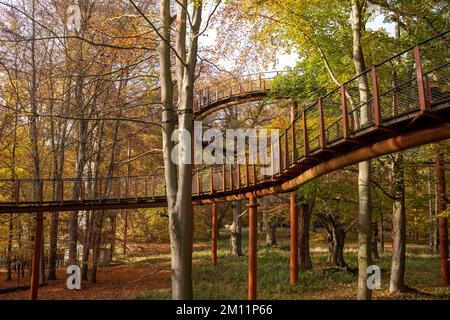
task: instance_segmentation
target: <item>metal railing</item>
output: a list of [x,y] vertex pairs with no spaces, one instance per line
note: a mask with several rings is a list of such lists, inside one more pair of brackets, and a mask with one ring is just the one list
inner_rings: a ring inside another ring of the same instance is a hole
[[233,98],[254,93],[262,93],[270,91],[270,83],[278,75],[286,73],[286,71],[272,71],[270,72],[265,72],[233,77],[213,84],[204,88],[197,89],[194,94],[194,112],[201,113],[203,109],[208,107],[213,104]]

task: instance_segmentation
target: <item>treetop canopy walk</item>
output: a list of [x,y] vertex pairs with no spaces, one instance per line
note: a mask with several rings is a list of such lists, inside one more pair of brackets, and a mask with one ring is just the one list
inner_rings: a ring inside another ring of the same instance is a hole
[[[245,163],[215,164],[194,168],[192,183],[192,204],[212,204],[212,261],[216,264],[217,254],[217,202],[248,199],[249,239],[248,244],[248,299],[256,299],[257,275],[257,198],[272,194],[294,191],[301,185],[317,177],[344,167],[390,153],[450,138],[450,125],[449,30],[401,52],[344,83],[299,112],[296,100],[290,98],[291,114],[291,125],[282,132],[275,144],[268,145],[272,160],[271,167],[279,168],[270,175],[256,171],[268,164],[249,161],[253,151],[244,152]],[[124,209],[166,206],[165,184],[164,175],[153,174],[146,176],[106,177],[95,179],[84,178],[0,180],[0,213],[37,213],[34,242],[33,261],[40,261],[43,224],[43,212],[60,211]],[[249,102],[267,99],[278,99],[269,96],[271,82],[278,73],[265,73],[227,80],[197,91],[194,100],[194,117],[198,119],[224,108]],[[298,222],[295,192],[290,192],[290,281],[293,286],[298,282]],[[33,263],[30,296],[33,300],[37,297],[39,263]],[[448,257],[441,253],[441,264],[447,266]],[[279,97],[284,100],[290,97]]]
[[[291,125],[280,135],[277,161],[274,165],[281,169],[279,173],[269,176],[257,172],[258,164],[223,164],[194,169],[192,200],[195,205],[242,199],[292,191],[302,184],[319,176],[350,165],[386,154],[445,139],[450,138],[450,83],[449,30],[439,35],[401,52],[344,83],[298,113],[291,116]],[[161,207],[166,205],[164,175],[155,174],[146,176],[116,177],[105,177],[95,180],[86,178],[42,179],[38,180],[28,179],[0,180],[0,213],[32,212]],[[271,82],[280,72],[268,72],[230,79],[196,91],[194,101],[194,116],[198,119],[224,108],[267,98]],[[87,183],[95,183],[97,192],[87,192]],[[74,199],[72,189],[78,184],[80,196]],[[53,190],[58,185],[58,199],[54,200]],[[296,111],[296,102],[291,100],[292,110]]]

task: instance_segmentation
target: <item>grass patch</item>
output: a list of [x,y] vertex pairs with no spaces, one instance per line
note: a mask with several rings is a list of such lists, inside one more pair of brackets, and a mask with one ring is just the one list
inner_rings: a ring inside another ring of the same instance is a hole
[[[312,250],[313,272],[299,273],[299,283],[295,288],[290,288],[289,281],[289,243],[285,238],[279,245],[269,246],[258,243],[258,299],[355,299],[357,287],[357,274],[336,268],[331,268],[327,264],[327,255],[325,243],[316,250]],[[193,276],[194,298],[199,300],[220,299],[247,299],[247,256],[237,257],[232,257],[229,252],[229,241],[227,233],[222,233],[218,245],[218,263],[216,267],[210,263],[210,247],[198,249],[193,253],[194,264],[193,269]],[[439,287],[440,283],[440,264],[438,255],[427,252],[425,248],[407,247],[406,282],[409,287],[415,288],[420,291],[404,296],[389,296],[388,292],[390,272],[390,251],[386,249],[380,260],[373,263],[379,265],[382,271],[382,289],[374,291],[373,295],[375,299],[397,298],[430,299],[441,299],[449,297],[450,291]],[[136,299],[171,299],[170,289],[165,291],[149,292],[138,295]],[[357,268],[357,253],[353,247],[345,251],[345,258],[350,267]],[[152,263],[161,258],[150,257],[138,263]],[[243,252],[247,253],[247,238],[243,236]],[[164,256],[165,262],[170,262],[170,256]]]

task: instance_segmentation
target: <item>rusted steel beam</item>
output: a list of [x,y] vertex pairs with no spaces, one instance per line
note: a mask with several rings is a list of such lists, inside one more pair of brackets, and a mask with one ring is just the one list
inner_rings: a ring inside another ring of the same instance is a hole
[[[281,159],[279,158],[279,154],[278,151],[276,156],[275,149],[275,145],[277,144],[273,145],[271,140],[270,148],[272,165],[272,179],[274,179],[277,173],[275,169],[276,168],[280,169],[281,163]],[[278,143],[278,148],[279,150],[280,146]]]
[[[103,179],[101,178],[99,178],[98,183],[98,197],[100,200],[100,202],[102,197],[103,191]],[[120,193],[120,190],[118,190],[116,191]],[[112,182],[111,183],[112,185]]]
[[240,189],[241,187],[241,182],[240,167],[241,166],[239,163],[236,165],[237,181],[237,189]]
[[81,201],[85,200],[85,193],[84,182],[82,178],[79,180],[79,184],[80,196]]
[[257,202],[256,198],[253,194],[249,194],[249,203],[247,204],[249,212],[249,223],[248,244],[249,248],[248,249],[248,300],[256,300],[257,296]]
[[153,174],[152,179],[152,197],[154,200],[155,196],[155,190],[156,184],[155,177]]
[[211,165],[210,170],[210,193],[213,194],[215,190],[214,189],[214,165]]
[[296,196],[295,192],[291,192],[290,195],[290,283],[291,287],[295,286],[298,282],[298,216],[297,209]]
[[292,161],[293,164],[297,162],[297,153],[296,142],[295,121],[292,121],[292,129],[291,133],[292,143],[292,149],[291,153]]
[[64,179],[61,179],[60,182],[60,191],[59,189],[60,193],[59,198],[61,204],[65,203],[64,202]]
[[431,111],[430,110],[430,103],[427,101],[425,88],[423,74],[422,66],[421,62],[420,51],[419,46],[415,46],[413,50],[413,54],[415,63],[417,81],[418,91],[419,101],[419,105],[421,112]]
[[247,154],[245,157],[245,177],[246,187],[249,187],[250,183],[249,176],[249,165],[248,161],[249,161]]
[[218,224],[217,226],[218,220],[218,204],[213,202],[212,207],[212,212],[211,210],[212,216],[212,237],[211,258],[213,265],[217,265],[217,250],[218,230]]
[[21,181],[17,180],[15,186],[15,194],[14,198],[17,205],[20,201],[20,182]]
[[296,130],[295,132],[296,125],[295,121],[297,117],[298,107],[298,102],[294,100],[291,104],[290,107],[290,114],[292,130],[292,163],[296,163],[297,161],[297,157],[296,138]]
[[319,117],[320,137],[320,147],[323,151],[326,147],[326,138],[325,127],[324,114],[323,110],[322,99],[319,99],[318,102]]
[[138,196],[139,190],[138,185],[138,181],[140,180],[136,179],[135,183],[135,187],[134,189],[135,193],[135,197],[134,197],[136,201],[137,201],[139,197]]
[[115,194],[117,199],[118,200],[122,199],[122,193],[120,189],[120,178],[119,178],[112,180],[112,185],[115,186],[116,190]]
[[284,169],[283,166],[284,161],[282,159],[282,154],[281,150],[282,144],[281,139],[282,135],[280,135],[278,139],[278,156],[280,168],[280,172]]
[[148,179],[146,176],[144,184],[144,191],[145,197],[148,197]]
[[229,167],[229,174],[230,186],[230,190],[233,190],[234,189],[234,185],[233,170],[232,164],[230,164]]
[[304,157],[310,156],[309,155],[309,149],[308,134],[307,121],[306,116],[306,112],[304,111],[302,111],[303,129],[303,141],[304,153]]
[[[441,280],[443,286],[448,286],[450,283],[449,257],[448,242],[448,222],[446,217],[438,217],[439,225],[439,246],[441,261]],[[435,168],[437,191],[437,203],[438,215],[446,210],[445,198],[446,194],[446,190],[445,171],[443,168],[443,154],[440,152],[442,151],[439,145],[436,145],[435,152]]]
[[222,164],[222,191],[226,191],[226,175],[225,164]]
[[349,133],[349,129],[348,116],[346,104],[345,89],[344,85],[341,85],[340,87],[341,107],[342,121],[343,131],[343,137],[344,139],[348,139],[350,137]]
[[30,300],[37,300],[38,294],[39,276],[40,262],[41,256],[40,258],[42,242],[43,222],[43,212],[38,212],[36,217],[35,234],[33,251],[32,268],[31,278],[30,291]]
[[379,92],[378,81],[378,77],[376,67],[371,68],[372,86],[373,103],[374,109],[374,122],[376,127],[380,127],[382,123],[381,111],[380,104]]
[[196,171],[194,175],[195,178],[194,178],[196,185],[196,187],[197,195],[201,194],[200,193],[200,189],[199,176],[200,172],[198,171]]
[[284,151],[284,165],[285,169],[289,168],[289,148],[288,139],[288,135],[289,133],[287,128],[286,131],[284,133],[284,143],[285,147]]
[[39,183],[39,201],[41,205],[43,203],[44,195],[44,184],[43,180],[40,180]]

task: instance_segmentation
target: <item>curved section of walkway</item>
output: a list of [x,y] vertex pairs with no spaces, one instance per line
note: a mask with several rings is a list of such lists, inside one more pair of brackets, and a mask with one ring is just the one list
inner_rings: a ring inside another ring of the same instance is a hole
[[270,86],[273,79],[278,76],[287,73],[284,71],[272,71],[230,78],[224,81],[216,82],[209,86],[195,91],[194,98],[194,118],[200,119],[220,110],[233,106],[255,101],[259,101],[265,98],[270,91]]

